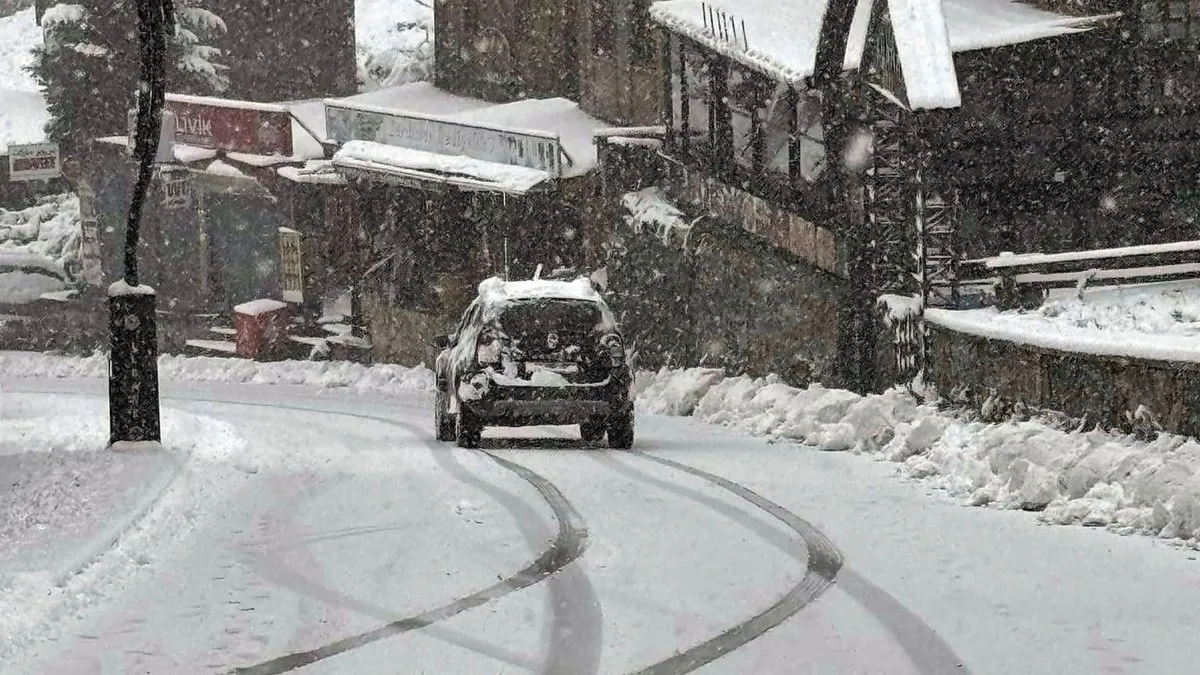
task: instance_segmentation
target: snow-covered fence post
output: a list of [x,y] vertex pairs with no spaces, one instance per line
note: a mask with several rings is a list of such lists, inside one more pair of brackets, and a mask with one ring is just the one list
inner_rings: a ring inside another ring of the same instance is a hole
[[894,384],[902,384],[909,387],[922,376],[925,366],[925,331],[923,318],[924,300],[921,296],[905,296],[885,294],[878,298],[878,305],[884,312],[883,319],[885,324],[892,332],[896,375]]

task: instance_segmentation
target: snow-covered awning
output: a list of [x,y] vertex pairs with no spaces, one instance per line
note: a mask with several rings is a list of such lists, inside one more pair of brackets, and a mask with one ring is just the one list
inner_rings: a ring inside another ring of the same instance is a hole
[[[576,102],[564,98],[530,99],[501,104],[449,94],[428,83],[414,83],[326,101],[326,134],[332,142],[368,141],[462,159],[470,157],[486,164],[521,164],[550,173],[552,178],[572,178],[594,171],[598,161],[592,133],[607,126],[581,110]],[[529,160],[540,152],[539,139],[557,147],[552,154],[563,156],[540,164]]]
[[509,194],[524,194],[553,179],[547,172],[526,167],[479,160],[459,155],[448,155],[388,145],[371,141],[348,141],[334,156],[332,163],[338,170],[351,175],[384,180],[421,188],[439,188],[443,186],[452,186],[466,190],[493,191]]
[[[897,38],[899,55],[904,69],[914,107],[953,107],[959,103],[946,95],[947,73],[933,71],[944,68],[944,59],[929,59],[928,48],[947,39],[952,53],[999,47],[1089,30],[1101,21],[1118,15],[1088,16],[1069,16],[1008,0],[894,0],[889,4]],[[814,73],[817,47],[826,0],[664,0],[651,5],[651,16],[657,23],[737,62],[800,88]],[[843,62],[846,70],[859,69],[863,56],[873,0],[858,0]],[[709,29],[706,8],[724,13],[737,38],[729,30],[724,37]],[[940,8],[942,17],[929,16]]]

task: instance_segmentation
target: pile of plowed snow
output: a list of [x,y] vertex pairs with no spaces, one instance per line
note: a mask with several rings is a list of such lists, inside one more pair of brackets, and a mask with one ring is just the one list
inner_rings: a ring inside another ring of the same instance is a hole
[[720,370],[692,369],[639,374],[637,386],[639,410],[643,413],[688,416],[775,441],[796,443],[822,450],[868,453],[899,464],[903,475],[925,480],[970,505],[1039,511],[1043,522],[1108,527],[1116,532],[1182,539],[1200,547],[1200,442],[1179,436],[1163,435],[1151,443],[1101,431],[1060,430],[1037,421],[990,424],[949,415],[899,389],[868,397],[815,385],[800,390],[783,384],[776,378],[725,377]]

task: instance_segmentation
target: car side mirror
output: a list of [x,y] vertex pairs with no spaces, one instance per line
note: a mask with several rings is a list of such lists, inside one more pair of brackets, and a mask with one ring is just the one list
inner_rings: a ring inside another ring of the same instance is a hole
[[451,341],[449,335],[436,335],[432,341],[432,345],[439,350],[447,349],[451,345]]

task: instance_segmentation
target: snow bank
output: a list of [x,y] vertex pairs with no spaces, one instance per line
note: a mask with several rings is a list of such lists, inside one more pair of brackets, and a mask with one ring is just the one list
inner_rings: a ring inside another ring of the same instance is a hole
[[[1034,421],[987,424],[943,412],[900,389],[866,397],[813,384],[803,390],[783,384],[779,378],[726,377],[720,369],[697,368],[638,373],[633,387],[639,414],[688,416],[772,441],[794,443],[819,450],[864,453],[899,464],[901,474],[926,481],[968,505],[1036,511],[1045,523],[1104,526],[1115,531],[1181,539],[1200,547],[1200,442],[1166,434],[1149,443],[1110,433],[1062,430]],[[158,363],[163,380],[305,385],[383,394],[433,391],[433,374],[428,368],[387,365],[364,366],[343,362],[301,362],[261,363],[239,359],[163,356]],[[0,374],[17,377],[97,378],[107,376],[106,355],[78,358],[0,351]]]
[[0,271],[0,304],[7,305],[20,305],[33,302],[46,294],[59,292],[64,290],[66,286],[64,282],[57,278],[38,273],[29,273],[18,271]]
[[782,384],[777,378],[724,377],[717,369],[690,369],[639,374],[637,409],[644,414],[686,415],[774,441],[791,442],[822,450],[860,452],[899,464],[901,474],[926,481],[968,505],[1037,511],[1042,522],[1106,527],[1122,534],[1140,534],[1184,540],[1200,548],[1200,442],[1166,435],[1151,443],[1109,433],[1060,430],[1035,421],[988,424],[946,414],[900,390],[863,397],[849,392],[815,385],[802,390]]
[[58,271],[65,270],[69,272],[78,266],[81,230],[78,198],[72,194],[63,194],[43,198],[34,206],[20,210],[8,210],[0,208],[0,256],[8,260],[17,255],[42,263],[24,263],[28,266],[41,266],[45,269]]
[[[433,391],[433,372],[423,366],[409,367],[385,364],[367,366],[346,362],[289,361],[266,363],[234,358],[194,357],[163,355],[159,359],[159,373],[162,380],[182,382],[219,382],[309,386],[325,388],[343,388],[360,392],[390,393],[422,391]],[[88,357],[65,357],[27,352],[0,352],[0,374],[13,377],[90,378],[108,377],[108,355],[100,351]]]

